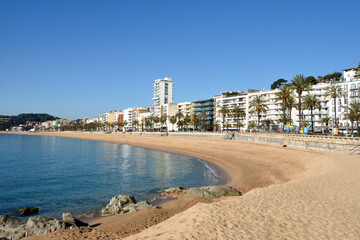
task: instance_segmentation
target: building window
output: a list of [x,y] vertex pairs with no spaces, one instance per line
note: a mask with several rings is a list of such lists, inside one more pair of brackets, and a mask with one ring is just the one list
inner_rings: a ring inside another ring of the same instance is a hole
[[332,107],[332,111],[335,112],[335,107]]
[[344,90],[347,91],[348,91],[348,85],[344,85]]
[[356,89],[356,85],[355,84],[351,84],[351,90],[352,90]]
[[344,100],[344,104],[348,104],[348,101],[346,97]]

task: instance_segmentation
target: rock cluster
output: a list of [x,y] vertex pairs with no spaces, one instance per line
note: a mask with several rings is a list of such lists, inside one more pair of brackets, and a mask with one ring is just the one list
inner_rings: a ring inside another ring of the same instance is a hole
[[26,231],[26,222],[17,218],[8,216],[9,215],[1,215],[0,218],[0,239],[3,240],[15,240],[27,236]]
[[200,197],[205,198],[210,200],[218,198],[225,196],[241,196],[241,192],[240,192],[233,188],[229,186],[217,185],[219,186],[196,187],[198,188],[185,188],[181,186],[174,188],[170,188],[165,190],[162,194],[162,195],[175,197],[180,198],[191,195]]
[[105,216],[109,215],[122,214],[130,212],[136,212],[143,208],[156,208],[153,206],[145,201],[140,202],[136,202],[135,197],[131,195],[117,195],[110,200],[110,202],[105,208],[102,213]]
[[45,234],[50,233],[57,230],[68,228],[88,228],[88,224],[81,221],[77,219],[70,213],[63,213],[63,221],[56,219],[52,219],[41,216],[30,217],[27,222],[11,216],[5,215],[0,216],[0,240],[16,240],[25,237],[29,236]]

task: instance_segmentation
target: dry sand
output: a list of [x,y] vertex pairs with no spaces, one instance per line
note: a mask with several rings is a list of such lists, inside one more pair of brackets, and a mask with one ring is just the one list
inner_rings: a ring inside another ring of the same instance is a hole
[[65,133],[45,134],[50,135],[113,142],[120,142],[145,147],[164,150],[194,156],[213,163],[220,167],[232,178],[228,184],[247,194],[241,197],[229,197],[210,203],[197,203],[200,199],[190,198],[167,203],[162,210],[148,210],[137,213],[99,219],[91,224],[101,224],[91,232],[75,230],[65,230],[42,236],[32,237],[28,239],[119,239],[130,234],[139,233],[131,236],[127,239],[360,239],[360,157],[351,156],[346,152],[319,152],[290,147],[286,148],[276,145],[249,143],[234,141],[210,140],[169,137],[134,136],[119,134]]

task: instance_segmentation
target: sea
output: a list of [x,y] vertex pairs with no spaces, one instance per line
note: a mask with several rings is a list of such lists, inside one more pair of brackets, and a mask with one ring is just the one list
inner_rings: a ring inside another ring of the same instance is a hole
[[18,216],[13,212],[25,206],[39,208],[39,214],[48,217],[60,218],[63,212],[70,212],[79,217],[98,215],[114,195],[127,194],[134,195],[137,201],[146,200],[151,202],[161,197],[160,192],[167,188],[179,186],[190,187],[195,187],[219,184],[223,180],[209,164],[199,159],[189,156],[117,143],[111,143],[96,141],[46,136],[0,134],[0,215]]

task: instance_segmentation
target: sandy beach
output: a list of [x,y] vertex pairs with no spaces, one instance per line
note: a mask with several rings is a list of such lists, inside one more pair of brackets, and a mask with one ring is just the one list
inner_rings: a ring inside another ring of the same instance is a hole
[[122,143],[194,156],[217,165],[230,179],[227,184],[241,191],[244,195],[240,197],[227,197],[213,202],[191,197],[166,203],[161,210],[147,209],[140,212],[102,218],[90,223],[98,225],[93,231],[75,230],[63,230],[46,235],[26,238],[31,239],[118,239],[125,237],[132,239],[360,239],[360,173],[360,157],[351,155],[347,152],[320,152],[290,147],[284,148],[278,145],[250,143],[237,141],[211,140],[186,138],[138,136],[118,134],[60,132],[38,134]]

